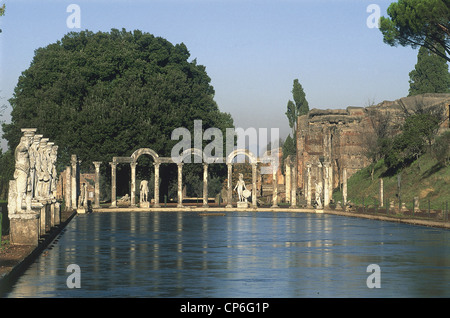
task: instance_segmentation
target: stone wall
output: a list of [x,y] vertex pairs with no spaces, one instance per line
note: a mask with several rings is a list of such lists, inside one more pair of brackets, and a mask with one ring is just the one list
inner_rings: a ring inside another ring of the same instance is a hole
[[411,97],[407,97],[394,101],[385,101],[377,105],[366,107],[354,107],[350,106],[345,109],[312,109],[307,115],[299,116],[298,120],[297,143],[297,163],[298,173],[297,184],[301,189],[305,189],[305,172],[307,163],[312,164],[311,172],[312,184],[314,184],[319,174],[318,162],[330,161],[331,167],[331,187],[335,188],[342,184],[342,174],[343,168],[347,168],[347,178],[360,169],[369,165],[370,163],[365,154],[368,143],[368,136],[373,135],[377,120],[382,114],[389,117],[389,126],[394,133],[398,132],[408,113],[412,113],[422,108],[430,108],[434,109],[440,107],[444,108],[446,120],[441,123],[441,131],[449,129],[450,99],[450,94],[424,94]]

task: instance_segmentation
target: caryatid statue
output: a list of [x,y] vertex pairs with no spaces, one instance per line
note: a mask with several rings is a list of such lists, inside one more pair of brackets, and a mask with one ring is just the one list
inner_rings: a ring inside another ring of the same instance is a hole
[[48,169],[48,159],[47,148],[48,138],[42,138],[40,142],[39,148],[40,162],[39,166],[39,170],[37,170],[38,180],[38,199],[44,199],[48,198],[49,191],[48,185],[50,176]]
[[146,202],[148,202],[148,194],[149,190],[148,185],[148,181],[146,180],[142,180],[140,183],[140,201],[141,203]]
[[58,146],[55,146],[54,143],[48,143],[47,148],[48,163],[49,181],[49,194],[50,198],[55,198],[56,190],[57,175],[56,168],[57,152]]
[[31,145],[29,150],[30,160],[30,168],[31,188],[32,186],[31,195],[34,199],[37,195],[37,187],[38,181],[37,172],[40,168],[40,163],[39,146],[40,140],[42,137],[42,135],[36,135],[33,137],[33,141]]
[[27,192],[31,191],[30,164],[30,160],[29,149],[32,142],[32,138],[25,136],[21,137],[19,145],[15,148],[15,165],[14,178],[16,182],[16,191],[17,195],[16,200],[16,212],[20,213],[23,212],[22,205],[24,198],[26,202],[26,209],[28,212],[31,211],[31,197],[27,201]]

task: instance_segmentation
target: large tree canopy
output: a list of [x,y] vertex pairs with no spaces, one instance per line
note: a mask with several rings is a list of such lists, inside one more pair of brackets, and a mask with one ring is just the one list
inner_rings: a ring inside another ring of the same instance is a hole
[[[450,0],[400,0],[396,3],[392,3],[387,10],[389,18],[381,17],[380,22],[380,29],[383,34],[383,39],[385,43],[394,46],[399,44],[403,46],[410,46],[414,48],[421,46],[428,48],[432,52],[449,61],[450,49]],[[439,48],[444,48],[444,52]]]
[[57,42],[36,50],[34,58],[29,67],[20,77],[10,102],[12,109],[12,123],[3,125],[4,136],[12,150],[19,142],[21,128],[33,127],[59,145],[59,161],[68,165],[71,154],[77,154],[79,159],[88,165],[97,160],[107,162],[114,156],[129,156],[138,148],[152,148],[161,156],[170,156],[171,149],[178,141],[171,141],[171,134],[174,128],[187,127],[192,133],[195,119],[203,119],[203,130],[213,126],[222,130],[234,126],[230,114],[220,112],[213,98],[214,92],[204,66],[198,65],[195,60],[188,62],[190,55],[184,43],[174,45],[162,38],[138,31],[129,32],[112,29],[110,33],[85,31],[69,33]]
[[425,47],[420,47],[418,54],[418,60],[414,70],[409,73],[410,79],[409,96],[425,93],[450,93],[450,74],[448,70],[448,66],[446,60],[445,60],[433,53]]

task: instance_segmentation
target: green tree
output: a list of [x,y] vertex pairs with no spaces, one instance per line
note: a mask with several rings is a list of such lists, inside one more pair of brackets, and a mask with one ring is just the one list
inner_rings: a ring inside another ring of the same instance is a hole
[[288,156],[295,157],[296,153],[295,141],[293,139],[290,135],[288,135],[285,140],[283,144],[282,151],[282,160],[281,164],[282,170],[284,173],[285,161]]
[[[4,16],[5,12],[5,7],[6,7],[4,3],[1,7],[0,5],[0,16]],[[2,31],[2,29],[0,29],[0,34]]]
[[293,80],[293,87],[292,92],[294,101],[289,100],[287,104],[287,109],[286,113],[285,113],[287,117],[289,122],[289,126],[291,127],[292,131],[292,138],[294,138],[294,142],[295,144],[295,139],[297,128],[297,122],[298,116],[307,114],[309,111],[309,106],[303,88],[298,79]]
[[[399,44],[402,46],[410,46],[414,48],[421,46],[425,47],[435,54],[450,62],[449,53],[450,55],[450,4],[448,0],[400,0],[396,3],[391,3],[387,10],[388,18],[384,17],[380,17],[380,30],[383,35],[383,41],[391,46],[395,46]],[[442,52],[441,47],[445,49]]]
[[[410,79],[409,96],[425,93],[446,93],[450,92],[450,74],[448,70],[447,62],[439,56],[433,53],[425,47],[420,47],[417,59],[417,63],[414,70],[409,73]],[[443,49],[441,49],[442,53]]]
[[383,151],[385,162],[388,168],[395,170],[400,169],[417,159],[427,150],[426,145],[430,146],[436,135],[439,127],[439,122],[437,118],[428,113],[419,113],[407,117],[402,128],[402,132],[390,140],[386,139],[382,139],[383,147]]
[[293,93],[293,98],[299,115],[306,115],[309,111],[309,107],[308,102],[307,102],[305,93],[302,86],[299,82],[297,78],[294,81],[292,93]]
[[435,142],[432,147],[432,152],[431,152],[440,165],[444,166],[448,166],[450,163],[450,131],[445,131],[442,135],[437,138],[436,138]]
[[[129,156],[138,148],[152,148],[161,156],[171,156],[171,150],[178,140],[171,140],[172,130],[182,126],[193,132],[194,120],[201,119],[203,129],[214,127],[221,129],[225,137],[225,129],[234,127],[231,115],[220,111],[214,99],[214,91],[205,67],[197,64],[196,60],[188,61],[190,55],[184,43],[174,45],[162,38],[137,30],[131,31],[112,29],[109,33],[85,31],[68,33],[61,40],[38,49],[29,67],[21,75],[12,97],[9,101],[12,107],[11,124],[3,124],[4,135],[10,149],[15,149],[21,135],[20,128],[35,127],[39,132],[59,145],[58,162],[62,167],[69,164],[71,154],[77,154],[84,169],[95,160],[109,162],[113,156]],[[162,166],[161,179],[166,173],[177,174],[168,168]]]

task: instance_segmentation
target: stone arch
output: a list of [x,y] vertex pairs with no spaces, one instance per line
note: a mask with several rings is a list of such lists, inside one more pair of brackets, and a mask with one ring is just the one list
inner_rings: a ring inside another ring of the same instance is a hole
[[131,161],[130,165],[132,170],[131,179],[131,205],[133,206],[136,204],[135,199],[136,175],[136,167],[137,161],[140,156],[145,154],[149,155],[153,158],[154,162],[155,175],[154,194],[154,207],[159,207],[159,167],[160,163],[159,156],[155,151],[149,148],[140,148],[133,153],[130,157]]
[[149,155],[153,157],[155,163],[159,163],[159,155],[153,150],[149,148],[140,148],[133,153],[130,158],[132,159],[132,163],[136,163],[138,159],[141,155],[145,154]]
[[197,156],[201,158],[201,159],[203,163],[203,151],[197,148],[190,148],[185,150],[184,150],[179,159],[182,162],[184,162],[185,158],[191,156]]
[[240,155],[244,155],[248,157],[249,159],[251,164],[256,164],[257,162],[258,161],[256,156],[250,151],[246,149],[237,149],[233,151],[227,156],[226,163],[228,164],[232,164],[232,160],[237,156]]
[[[196,156],[200,158],[200,163],[203,163],[203,207],[208,207],[208,176],[207,178],[208,172],[208,163],[204,161],[204,154],[202,150],[197,148],[190,148],[183,151],[181,155],[175,158],[172,158],[173,162],[177,164],[178,172],[178,203],[177,207],[183,207],[182,200],[183,202],[182,187],[182,167],[185,162],[185,158],[192,156]],[[191,163],[190,161],[185,163]]]
[[228,179],[227,188],[227,207],[232,207],[232,170],[233,160],[236,156],[240,155],[244,155],[248,157],[252,166],[252,207],[255,208],[257,207],[256,196],[256,168],[258,161],[257,157],[250,151],[246,149],[236,149],[229,154],[226,159],[227,168],[228,172],[227,175]]

